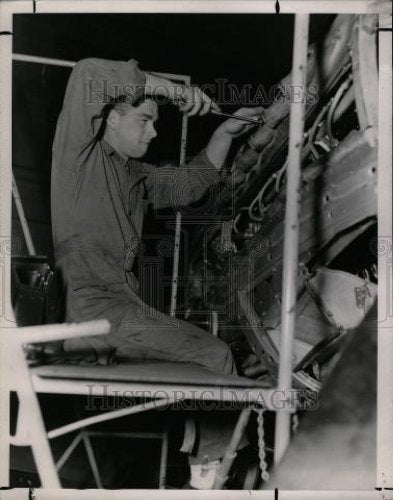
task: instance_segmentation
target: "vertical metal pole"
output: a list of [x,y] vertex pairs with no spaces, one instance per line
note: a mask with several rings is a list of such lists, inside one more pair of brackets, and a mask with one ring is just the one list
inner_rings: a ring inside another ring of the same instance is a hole
[[[171,296],[170,315],[174,317],[176,315],[178,280],[179,256],[180,251],[181,229],[181,214],[178,210],[176,216],[175,239],[174,252],[172,276],[171,287]],[[182,121],[181,142],[179,164],[183,165],[186,159],[187,138],[188,124],[188,118],[186,114],[183,114]],[[191,82],[189,78],[188,80],[185,80],[185,84],[189,86]]]
[[165,489],[166,485],[167,464],[168,452],[168,440],[169,430],[166,424],[162,436],[161,452],[160,459],[159,482],[159,489]]
[[36,255],[36,252],[28,225],[25,215],[22,203],[14,175],[12,175],[12,191],[18,215],[22,228],[29,255]]
[[211,313],[211,334],[216,337],[218,337],[218,313],[216,310],[212,310]]
[[[304,129],[305,104],[303,101],[306,95],[305,89],[306,85],[309,15],[301,14],[295,16],[295,26],[293,56],[292,85],[294,89],[290,111],[289,141],[286,198],[286,203],[283,266],[281,325],[281,343],[279,367],[278,386],[278,391],[287,391],[291,389],[293,344],[295,323],[295,310],[296,300],[298,265],[299,215],[301,203],[300,185],[301,173],[301,153]],[[279,463],[288,445],[290,436],[290,413],[288,409],[278,410],[276,416],[275,447],[275,464]],[[296,98],[300,89],[301,98]]]
[[378,351],[378,362],[377,425],[377,446],[376,487],[384,488],[393,487],[393,389],[392,381],[393,377],[393,264],[392,215],[393,211],[392,200],[392,85],[392,17],[387,14],[379,15],[379,27],[386,30],[379,30],[379,124],[378,128],[380,132],[378,139],[378,246],[378,335],[377,341]]
[[9,329],[8,333],[10,360],[12,360],[12,366],[9,366],[10,371],[17,379],[17,392],[19,399],[24,401],[23,408],[29,408],[30,426],[28,432],[32,451],[35,463],[41,483],[42,488],[62,488],[58,476],[55,463],[53,458],[39,404],[27,365],[21,341],[21,334],[15,331],[15,329]]
[[[0,208],[0,271],[1,284],[0,301],[1,305],[0,322],[0,379],[1,383],[0,398],[0,420],[1,424],[0,439],[1,458],[0,463],[0,485],[4,487],[9,486],[10,476],[10,445],[9,436],[10,406],[8,386],[11,381],[11,375],[8,371],[7,363],[10,357],[10,350],[4,330],[7,326],[15,326],[15,321],[11,301],[11,292],[3,293],[3,290],[10,290],[11,276],[11,241],[12,227],[10,209],[12,202],[12,80],[12,67],[10,57],[12,53],[12,42],[13,36],[0,36],[0,52],[1,56],[0,73],[0,152],[0,171],[1,185]],[[13,14],[14,6],[7,2],[0,2],[0,31],[13,33]]]

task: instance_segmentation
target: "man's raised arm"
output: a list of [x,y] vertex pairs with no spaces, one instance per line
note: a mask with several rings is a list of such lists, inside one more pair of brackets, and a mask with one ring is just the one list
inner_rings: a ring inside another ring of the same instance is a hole
[[127,95],[131,99],[144,89],[146,78],[145,74],[138,68],[138,63],[134,60],[126,61],[116,61],[90,58],[78,62],[72,72],[68,82],[61,113],[58,120],[53,150],[55,162],[64,164],[66,162],[67,168],[76,168],[81,158],[82,153],[92,140],[101,123],[100,116],[104,106],[121,95]]
[[178,105],[181,110],[190,116],[196,114],[205,114],[212,108],[219,110],[217,105],[207,96],[197,88],[177,84],[166,79],[140,70],[137,61],[132,59],[127,62],[90,58],[78,62],[74,67],[68,82],[62,109],[57,125],[55,140],[53,145],[54,159],[56,163],[66,163],[67,168],[76,168],[88,146],[92,141],[102,122],[101,114],[105,105],[122,96],[128,98],[131,103],[143,93],[161,95],[165,96],[171,101]]

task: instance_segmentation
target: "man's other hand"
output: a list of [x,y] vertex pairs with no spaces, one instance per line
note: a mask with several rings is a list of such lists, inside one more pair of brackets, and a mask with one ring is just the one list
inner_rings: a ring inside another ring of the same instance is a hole
[[[221,169],[223,166],[230,148],[233,139],[247,132],[257,125],[253,123],[232,118],[229,118],[218,127],[213,134],[206,148],[206,152],[207,156],[211,162],[217,169]],[[242,116],[248,118],[259,119],[264,109],[263,107],[255,107],[253,108],[242,108],[233,113],[237,116]]]
[[189,116],[197,115],[204,115],[210,112],[211,108],[217,111],[221,111],[218,105],[198,87],[186,86],[161,77],[153,73],[145,73],[146,77],[145,92],[150,95],[159,95],[167,98],[180,108],[178,109]]
[[[249,131],[257,125],[246,121],[242,121],[237,119],[233,119],[229,118],[219,126],[216,130],[216,135],[225,135],[229,136],[233,138],[237,137]],[[260,119],[264,109],[263,107],[255,107],[251,108],[241,108],[233,114],[240,117],[251,118],[256,120]]]

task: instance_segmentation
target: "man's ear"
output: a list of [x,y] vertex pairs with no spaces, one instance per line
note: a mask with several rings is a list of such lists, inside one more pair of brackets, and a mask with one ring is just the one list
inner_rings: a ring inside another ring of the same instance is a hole
[[120,119],[120,115],[118,114],[116,110],[112,109],[109,113],[106,122],[108,127],[109,127],[112,129],[116,129],[119,123]]

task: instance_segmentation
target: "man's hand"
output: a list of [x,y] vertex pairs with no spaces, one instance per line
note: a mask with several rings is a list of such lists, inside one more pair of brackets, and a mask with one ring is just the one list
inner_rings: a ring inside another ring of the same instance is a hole
[[146,81],[145,88],[147,93],[151,95],[158,95],[166,97],[176,105],[178,106],[181,111],[189,116],[200,115],[206,115],[212,108],[219,112],[220,110],[219,106],[208,96],[196,87],[188,87],[150,73],[146,73]]
[[[215,133],[218,135],[227,135],[233,138],[237,137],[251,130],[256,125],[246,121],[242,121],[235,119],[230,118],[224,122],[217,128]],[[261,118],[261,114],[263,113],[264,109],[263,107],[256,107],[252,108],[241,108],[234,113],[236,116],[257,119]]]
[[177,92],[177,94],[175,97],[175,102],[178,106],[181,111],[189,116],[193,116],[197,114],[201,116],[207,114],[212,109],[220,111],[219,106],[208,96],[204,93],[197,87],[180,87]]
[[[229,118],[216,129],[207,146],[206,153],[210,161],[214,164],[217,169],[221,169],[223,167],[233,139],[251,130],[256,125],[252,123],[235,119]],[[250,118],[259,119],[263,111],[263,107],[256,107],[254,108],[242,108],[235,112],[234,115]]]

